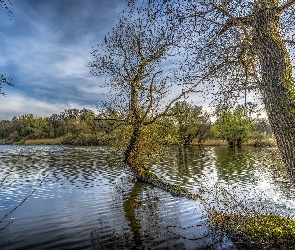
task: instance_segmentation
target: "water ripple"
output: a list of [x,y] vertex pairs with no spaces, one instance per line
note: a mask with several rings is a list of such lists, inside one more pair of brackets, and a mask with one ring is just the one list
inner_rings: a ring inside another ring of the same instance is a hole
[[[211,249],[235,249],[231,242],[205,224],[207,219],[203,206],[200,202],[172,196],[165,191],[135,182],[129,170],[122,167],[108,148],[104,147],[25,146],[0,146],[0,182],[4,180],[0,187],[0,214],[1,218],[19,204],[34,191],[33,195],[2,222],[0,226],[4,227],[7,223],[13,222],[4,232],[0,233],[0,249],[132,249],[199,249],[210,246]],[[242,150],[210,147],[204,149],[195,147],[186,148],[171,148],[159,163],[151,166],[152,170],[166,180],[186,187],[193,192],[198,192],[200,187],[212,188],[217,183],[222,183],[242,197],[247,196],[245,200],[251,202],[258,196],[263,196],[279,214],[295,216],[295,203],[294,190],[288,182],[287,175],[279,166],[276,150],[247,148]]]

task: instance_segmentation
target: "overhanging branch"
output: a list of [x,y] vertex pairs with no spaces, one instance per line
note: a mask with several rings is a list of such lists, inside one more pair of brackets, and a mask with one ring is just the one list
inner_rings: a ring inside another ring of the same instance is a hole
[[285,43],[286,43],[290,44],[295,45],[295,41],[290,39],[286,39],[282,41]]
[[247,40],[250,41],[252,41],[251,40],[247,31],[246,26],[253,25],[253,17],[252,15],[248,15],[244,17],[235,17],[226,10],[225,9],[213,4],[214,8],[220,11],[221,12],[229,18],[225,24],[223,26],[219,33],[219,35],[221,35],[233,27],[241,27]]
[[279,7],[279,13],[281,14],[290,7],[295,4],[295,0],[289,0],[289,1]]

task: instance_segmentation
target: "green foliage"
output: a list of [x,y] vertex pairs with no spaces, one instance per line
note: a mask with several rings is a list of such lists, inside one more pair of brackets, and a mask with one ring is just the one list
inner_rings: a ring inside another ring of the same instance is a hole
[[240,146],[244,142],[250,139],[253,135],[254,123],[250,117],[244,114],[244,111],[242,107],[237,107],[233,112],[227,111],[222,112],[218,117],[216,122],[215,124],[221,138],[227,140],[227,141],[231,147],[236,146],[234,145]]
[[[6,120],[0,121],[0,143],[4,144],[25,143],[25,139],[58,139],[59,144],[70,145],[109,145],[119,149],[123,149],[127,147],[132,133],[132,122],[125,113],[111,110],[106,113],[101,113],[97,115],[91,110],[84,109],[80,110],[76,109],[70,109],[58,114],[54,114],[48,117],[36,117],[31,114],[15,117],[10,121]],[[158,119],[151,125],[147,125],[142,128],[140,148],[142,154],[140,157],[151,160],[158,160],[158,154],[163,149],[172,145],[180,145],[189,144],[192,139],[197,140],[201,144],[206,138],[215,139],[224,139],[217,123],[211,126],[209,116],[201,107],[192,105],[186,102],[177,102],[171,109],[171,113],[176,116],[164,116]],[[259,145],[272,134],[269,123],[264,119],[256,119],[254,129],[251,134],[251,139],[255,139]]]
[[153,124],[148,125],[143,127],[141,137],[140,143],[139,145],[141,154],[142,154],[141,158],[145,158],[145,160],[153,161],[158,159],[158,154],[164,149],[179,142],[177,135],[177,128],[174,123],[173,119],[169,117],[162,117]]
[[114,124],[110,122],[109,126],[106,127],[105,130],[102,130],[101,137],[101,141],[103,145],[110,145],[117,149],[121,149],[126,148],[129,142],[132,131],[132,127],[129,125],[124,125],[112,127],[114,126]]
[[267,242],[271,241],[277,244],[282,244],[280,245],[288,244],[292,243],[293,247],[295,244],[295,220],[289,218],[285,218],[278,215],[261,215],[253,217],[246,219],[245,231],[252,236],[251,238],[255,240],[262,240]]
[[27,139],[26,137],[24,138],[23,138],[20,140],[14,143],[16,145],[24,145]]
[[72,133],[68,133],[64,136],[60,137],[60,144],[67,145],[78,145],[83,146],[96,145],[100,145],[102,144],[100,138],[97,137],[97,136],[90,134],[84,134],[82,133],[78,135],[70,134]]
[[236,224],[232,224],[228,229],[229,233],[237,240],[241,242],[255,242],[256,247],[260,247],[258,246],[261,245],[272,247],[279,247],[286,248],[295,246],[295,220],[290,218],[286,218],[278,215],[272,214],[267,215],[258,215],[250,217],[239,218],[239,226],[236,228]]
[[212,139],[218,139],[220,136],[220,132],[219,134],[218,127],[216,125],[212,125],[210,128],[209,134],[209,138]]
[[43,138],[47,138],[53,135],[53,133],[51,130],[50,125],[46,119],[41,117],[35,117],[31,114],[27,114],[19,117],[15,117],[10,121],[0,121],[0,138],[6,140],[11,143],[16,142],[24,138],[30,139]]
[[[177,144],[179,143],[178,132],[178,128],[173,117],[161,117],[152,124],[146,125],[141,127],[139,142],[138,147],[138,158],[144,162],[149,163],[153,162],[157,160],[160,152],[164,149],[171,145]],[[128,146],[133,130],[132,121],[129,121],[128,117],[118,113],[114,112],[109,113],[104,115],[99,121],[98,125],[100,129],[101,134],[100,135],[101,141],[103,145],[110,145],[118,150],[124,150]]]
[[172,113],[177,114],[174,116],[177,123],[178,130],[179,142],[184,145],[189,145],[193,139],[197,139],[198,143],[202,143],[209,135],[210,123],[209,115],[203,111],[201,106],[192,105],[185,101],[181,102],[176,102],[172,109]]
[[99,129],[98,122],[93,111],[85,109],[80,110],[76,109],[69,109],[59,114],[54,114],[49,117],[36,117],[31,114],[15,117],[10,121],[0,121],[0,137],[1,143],[10,143],[23,144],[26,139],[47,139],[60,138],[58,140],[61,144],[82,145],[101,145],[102,141],[102,133]]

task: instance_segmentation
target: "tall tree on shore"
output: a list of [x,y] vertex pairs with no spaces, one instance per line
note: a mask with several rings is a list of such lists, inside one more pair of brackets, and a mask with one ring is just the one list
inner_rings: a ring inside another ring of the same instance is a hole
[[186,41],[186,49],[189,53],[187,61],[183,66],[187,68],[186,73],[189,79],[199,79],[213,69],[217,69],[212,76],[210,81],[206,80],[205,85],[208,91],[217,93],[221,100],[219,104],[226,104],[234,99],[244,96],[246,90],[253,90],[261,96],[273,131],[275,135],[283,160],[293,182],[295,182],[295,98],[294,80],[292,73],[292,62],[288,48],[295,45],[294,37],[295,13],[295,0],[281,1],[275,0],[168,0],[150,0],[152,8],[162,12],[169,20],[173,17],[174,25],[178,19],[178,26],[182,27],[185,35],[188,27],[194,27],[194,34]]
[[253,136],[254,124],[253,120],[249,116],[245,115],[243,107],[239,106],[235,110],[231,111],[224,111],[218,115],[215,123],[219,133],[220,137],[228,142],[229,147],[241,147],[242,143],[248,140]]

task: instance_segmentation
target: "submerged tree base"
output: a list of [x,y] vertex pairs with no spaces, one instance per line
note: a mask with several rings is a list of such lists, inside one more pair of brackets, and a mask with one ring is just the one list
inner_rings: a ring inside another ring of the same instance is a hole
[[178,196],[182,196],[192,200],[201,199],[200,195],[189,192],[187,188],[169,183],[162,179],[157,176],[157,175],[150,171],[145,169],[137,169],[132,166],[130,166],[137,180],[144,183],[151,184],[164,190],[167,191],[173,195]]

